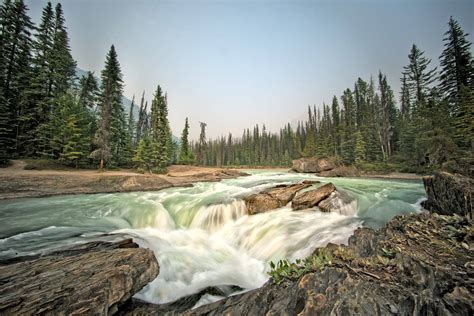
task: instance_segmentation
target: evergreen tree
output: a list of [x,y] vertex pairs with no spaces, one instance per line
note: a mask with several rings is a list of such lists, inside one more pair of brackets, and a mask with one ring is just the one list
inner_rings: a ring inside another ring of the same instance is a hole
[[85,107],[90,109],[94,109],[96,104],[98,91],[98,85],[97,81],[92,72],[88,71],[86,75],[80,78],[79,83],[79,102]]
[[426,97],[429,93],[430,87],[435,78],[436,72],[436,68],[430,70],[429,67],[431,60],[425,57],[423,52],[413,43],[409,56],[409,64],[404,67],[404,74],[406,78],[410,93],[413,99],[409,101],[415,109],[420,105],[420,103],[425,101]]
[[459,96],[462,87],[469,87],[474,75],[473,61],[470,49],[471,44],[466,37],[470,34],[465,34],[457,21],[451,17],[448,23],[449,29],[445,34],[445,38],[443,39],[445,48],[440,57],[440,65],[441,67],[439,79],[440,83],[439,87],[442,93],[449,98],[450,103],[455,104]]
[[98,127],[94,140],[96,148],[91,154],[91,157],[99,160],[100,170],[103,170],[104,163],[110,160],[113,154],[116,155],[121,153],[121,141],[120,137],[123,136],[122,131],[125,125],[125,120],[121,101],[123,85],[122,76],[115,49],[116,48],[112,45],[106,57],[105,66],[101,74],[101,89],[99,101],[100,115]]
[[173,148],[168,118],[167,100],[166,95],[165,96],[159,84],[152,101],[150,123],[150,128],[152,140],[152,146],[154,146],[154,154],[156,161],[156,167],[159,172],[164,171],[171,161]]
[[22,92],[27,89],[30,84],[30,65],[32,41],[31,36],[31,32],[33,28],[33,24],[27,13],[28,9],[23,0],[11,1],[7,0],[0,7],[1,17],[0,24],[0,107],[2,111],[0,118],[0,160],[4,161],[16,152],[16,133],[18,126],[18,121],[22,111],[21,104]]
[[401,113],[402,116],[405,117],[409,116],[410,112],[410,94],[409,87],[407,81],[407,76],[404,72],[402,79],[401,77],[401,83],[402,83],[400,95]]
[[[180,163],[185,164],[191,163],[193,161],[192,152],[190,151],[188,138],[189,136],[189,127],[188,118],[185,119],[185,124],[184,128],[182,132],[181,139],[180,154],[179,159]],[[229,135],[229,136],[231,140],[231,135]]]
[[61,4],[57,3],[55,10],[55,21],[53,39],[53,44],[51,53],[50,66],[53,69],[52,74],[52,87],[51,87],[53,95],[58,96],[67,92],[69,88],[71,88],[74,82],[75,76],[76,63],[71,54],[67,30],[64,24],[64,18]]
[[149,136],[145,136],[141,138],[136,150],[135,156],[133,157],[133,161],[137,163],[142,168],[152,174],[155,167],[154,149],[151,141]]

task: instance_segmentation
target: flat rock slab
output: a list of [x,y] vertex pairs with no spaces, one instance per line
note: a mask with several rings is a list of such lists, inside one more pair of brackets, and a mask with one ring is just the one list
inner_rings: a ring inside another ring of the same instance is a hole
[[114,243],[97,242],[80,246],[76,248],[39,257],[26,257],[14,263],[0,265],[0,314],[12,315],[39,314],[55,315],[84,314],[98,314],[105,315],[115,313],[119,305],[127,300],[147,284],[159,275],[159,266],[152,251],[147,249],[135,248],[136,244],[130,241]]
[[330,196],[332,192],[336,191],[336,187],[332,183],[328,183],[316,189],[304,192],[296,196],[292,201],[292,208],[295,210],[300,210],[314,207],[318,205],[322,201]]

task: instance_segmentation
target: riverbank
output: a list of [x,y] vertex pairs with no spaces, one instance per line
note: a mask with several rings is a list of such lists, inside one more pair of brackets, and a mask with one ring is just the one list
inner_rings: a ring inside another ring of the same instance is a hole
[[16,198],[41,197],[57,195],[125,192],[142,191],[155,191],[173,187],[189,186],[196,182],[219,181],[223,179],[235,178],[246,174],[237,170],[220,168],[177,165],[169,166],[167,174],[159,175],[141,174],[131,169],[123,169],[101,172],[94,170],[24,170],[25,162],[15,160],[9,168],[0,168],[0,200]]

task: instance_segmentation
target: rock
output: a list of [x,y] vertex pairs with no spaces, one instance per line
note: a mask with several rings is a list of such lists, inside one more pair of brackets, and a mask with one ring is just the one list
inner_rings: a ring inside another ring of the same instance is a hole
[[195,306],[204,295],[210,295],[224,297],[228,296],[233,293],[244,290],[238,286],[222,285],[220,286],[208,287],[195,294],[194,294],[181,298],[174,302],[163,304],[154,304],[133,298],[121,306],[119,309],[118,315],[162,315],[167,313],[178,314],[191,309]]
[[152,250],[138,248],[131,240],[116,243],[98,242],[81,245],[66,251],[56,252],[37,257],[24,257],[16,262],[8,264],[4,262],[0,267],[0,314],[4,315],[59,314],[100,314],[105,315],[115,313],[119,305],[127,300],[157,276],[159,272],[159,267]]
[[335,168],[335,164],[332,160],[325,158],[319,158],[313,157],[311,158],[302,158],[292,161],[292,170],[303,173],[318,173],[324,171],[331,170]]
[[259,213],[265,212],[269,210],[276,209],[284,206],[290,202],[294,197],[298,191],[311,186],[315,182],[303,182],[303,183],[287,185],[280,185],[273,188],[268,189],[256,194],[254,194],[245,198],[244,199],[249,215],[253,215]]
[[432,212],[447,215],[451,215],[455,214],[468,217],[473,219],[473,203],[472,198],[474,191],[474,179],[459,175],[455,175],[445,172],[439,172],[431,176],[423,177],[424,185],[428,200],[422,203],[424,208]]
[[294,210],[298,210],[310,208],[317,206],[321,201],[328,198],[336,189],[333,183],[328,183],[316,189],[304,192],[296,196],[292,201],[292,207]]
[[317,205],[319,209],[324,212],[336,212],[342,215],[353,216],[357,211],[357,201],[344,191],[334,190],[330,195],[330,196],[323,200]]
[[348,246],[331,245],[315,251],[315,256],[323,249],[331,254],[331,261],[311,269],[298,278],[286,278],[279,284],[269,281],[261,288],[242,294],[229,297],[217,302],[180,313],[184,315],[391,315],[395,314],[404,315],[472,315],[474,310],[472,278],[474,272],[469,264],[473,262],[473,253],[451,242],[451,231],[447,226],[456,227],[466,243],[474,241],[473,222],[464,218],[424,214],[395,217],[386,227],[376,231],[366,228],[358,229]]
[[343,166],[337,166],[331,170],[325,171],[320,172],[318,175],[324,177],[357,177],[361,176],[361,172],[360,171],[357,167],[353,166],[345,166],[341,165]]

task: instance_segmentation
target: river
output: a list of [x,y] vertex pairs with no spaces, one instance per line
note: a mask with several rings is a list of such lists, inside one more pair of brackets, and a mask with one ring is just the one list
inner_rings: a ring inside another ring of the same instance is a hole
[[[111,239],[132,236],[137,243],[154,251],[160,265],[160,275],[135,296],[141,299],[155,303],[166,303],[199,291],[207,286],[235,285],[245,290],[261,287],[268,279],[269,262],[281,259],[295,260],[309,255],[315,247],[324,246],[328,243],[347,243],[348,237],[359,227],[366,226],[378,229],[394,216],[421,211],[420,203],[425,197],[422,181],[355,178],[319,178],[313,175],[259,170],[249,170],[250,176],[216,182],[196,183],[193,187],[173,188],[155,192],[145,192],[60,196],[45,198],[34,198],[0,201],[0,260],[17,256],[34,254],[102,238],[104,233],[113,233]],[[305,180],[318,180],[324,183],[333,182],[339,190],[344,191],[356,200],[346,206],[342,213],[323,213],[313,210],[293,211],[288,207],[248,217],[242,197],[274,185],[296,183]],[[208,303],[219,298],[207,294],[198,304]]]

